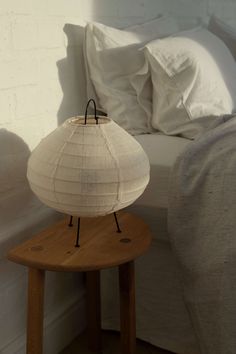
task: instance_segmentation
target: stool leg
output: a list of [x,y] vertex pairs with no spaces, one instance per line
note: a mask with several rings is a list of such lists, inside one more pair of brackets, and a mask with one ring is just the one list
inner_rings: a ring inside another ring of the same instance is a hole
[[27,328],[27,354],[43,354],[43,332],[44,298],[44,291],[45,275],[45,271],[33,268],[29,268],[28,279],[28,305]]
[[135,275],[134,262],[132,261],[119,266],[119,275],[120,297],[120,319],[121,341],[121,354],[136,354],[136,329],[135,306]]
[[90,351],[98,352],[102,352],[102,346],[101,323],[101,305],[100,282],[100,271],[87,271],[86,274],[87,296],[87,309],[88,331],[88,343]]

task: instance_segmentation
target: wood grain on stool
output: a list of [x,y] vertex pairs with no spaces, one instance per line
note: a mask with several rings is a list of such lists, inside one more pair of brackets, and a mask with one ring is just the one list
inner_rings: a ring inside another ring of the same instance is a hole
[[150,230],[143,220],[134,215],[122,212],[118,212],[118,218],[122,233],[117,233],[116,225],[114,221],[114,216],[110,214],[103,217],[81,219],[80,240],[80,248],[74,247],[76,234],[76,227],[68,227],[68,220],[63,220],[41,232],[29,240],[11,250],[7,257],[14,262],[35,268],[56,271],[86,271],[103,269],[119,265],[135,259],[141,255],[149,248],[151,240]]

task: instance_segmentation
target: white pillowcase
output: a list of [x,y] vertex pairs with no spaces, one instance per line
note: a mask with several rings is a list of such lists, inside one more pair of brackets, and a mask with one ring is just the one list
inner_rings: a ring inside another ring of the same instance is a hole
[[[178,35],[159,40],[153,41],[147,44],[144,50],[146,59],[150,65],[153,85],[153,103],[152,126],[168,135],[181,135],[190,139],[194,138],[203,127],[211,124],[214,117],[224,114],[230,114],[236,108],[236,67],[234,59],[228,49],[222,41],[214,35],[205,29],[199,28],[193,30],[180,33]],[[144,74],[139,77],[143,82],[147,79],[148,73],[144,70],[147,66],[147,62],[143,68]],[[190,121],[200,119],[192,125]]]
[[236,60],[236,29],[225,23],[218,18],[214,16],[213,15],[210,19],[208,27],[209,31],[210,31],[220,38],[227,46]]
[[[145,60],[143,52],[138,49],[143,46],[149,41],[155,38],[160,38],[178,32],[178,27],[175,21],[170,17],[162,17],[145,24],[131,27],[125,30],[120,30],[97,23],[91,23],[86,26],[86,51],[89,73],[99,100],[99,106],[103,108],[112,119],[132,134],[137,134],[150,132],[150,128],[148,122],[146,112],[139,106],[136,92],[130,82],[130,77],[136,73],[143,65]],[[151,85],[146,85],[147,95],[151,96]]]

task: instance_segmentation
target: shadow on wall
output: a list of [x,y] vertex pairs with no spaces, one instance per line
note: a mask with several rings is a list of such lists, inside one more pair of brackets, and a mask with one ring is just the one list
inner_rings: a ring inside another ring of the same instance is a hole
[[67,57],[57,62],[58,72],[60,84],[63,92],[63,97],[58,113],[58,125],[62,124],[67,118],[80,114],[84,115],[84,110],[86,103],[87,98],[86,93],[86,81],[85,68],[83,52],[84,28],[78,25],[66,24],[64,27],[64,31],[67,37],[68,46],[67,47]]
[[1,153],[0,160],[1,160],[0,167],[0,193],[1,195],[5,193],[9,194],[12,190],[17,190],[20,186],[28,184],[26,176],[27,164],[28,159],[30,155],[30,150],[26,143],[17,135],[5,129],[0,129],[0,149]]
[[[4,221],[7,214],[15,215],[21,210],[23,203],[27,202],[25,198],[31,198],[32,193],[25,193],[26,191],[30,191],[26,176],[27,166],[27,162],[30,155],[30,149],[22,139],[15,134],[4,129],[0,129],[0,149],[1,153],[0,158],[0,211],[1,209],[0,218],[0,225]],[[24,201],[22,198],[24,194]]]

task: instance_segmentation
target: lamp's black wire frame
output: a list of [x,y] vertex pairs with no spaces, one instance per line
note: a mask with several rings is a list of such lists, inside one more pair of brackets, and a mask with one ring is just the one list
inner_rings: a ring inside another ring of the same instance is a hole
[[87,122],[88,108],[90,104],[90,102],[92,102],[94,106],[94,118],[96,122],[97,125],[98,123],[97,110],[96,103],[94,99],[90,99],[87,103],[85,113],[85,119],[84,123],[86,126]]
[[[87,123],[88,109],[91,102],[93,103],[94,107],[94,118],[96,122],[97,125],[98,123],[98,119],[97,112],[96,103],[94,99],[90,99],[87,103],[85,113],[85,117],[84,124],[86,125]],[[80,247],[80,217],[78,217],[77,229],[77,233],[75,247]],[[117,217],[116,212],[112,213],[114,214],[115,221],[117,228],[117,232],[120,233],[122,232],[119,225]],[[70,220],[68,226],[71,227],[73,226],[73,216],[70,216]]]

